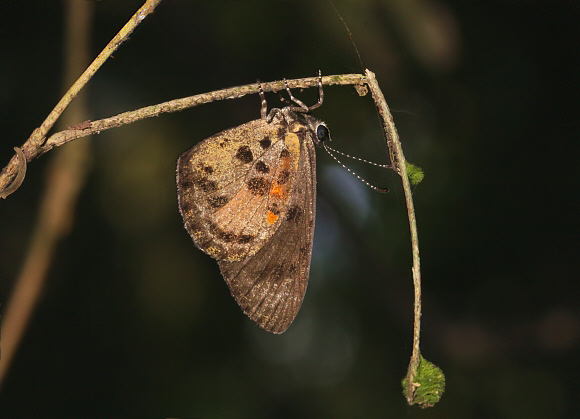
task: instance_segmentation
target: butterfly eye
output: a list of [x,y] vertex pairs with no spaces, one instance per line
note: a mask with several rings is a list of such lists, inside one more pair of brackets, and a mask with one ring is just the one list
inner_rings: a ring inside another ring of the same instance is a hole
[[316,131],[317,138],[320,142],[324,142],[325,140],[329,139],[329,132],[328,128],[325,125],[319,124]]

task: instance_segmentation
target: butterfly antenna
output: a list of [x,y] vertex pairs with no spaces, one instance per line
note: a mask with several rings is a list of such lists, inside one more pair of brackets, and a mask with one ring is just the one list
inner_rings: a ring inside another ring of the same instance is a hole
[[382,188],[371,184],[348,167],[339,160],[333,153],[334,152],[355,160],[358,160],[372,165],[384,168],[392,168],[391,165],[375,163],[364,159],[352,156],[334,149],[330,147],[323,142],[323,146],[327,153],[339,164],[345,169],[369,187],[374,190],[380,193],[386,193],[390,190],[387,188]]
[[355,160],[361,161],[365,163],[379,167],[385,168],[392,169],[392,165],[388,164],[382,164],[374,162],[354,156],[344,153],[338,150],[334,149],[329,146],[326,145],[327,149],[333,152],[352,159]]

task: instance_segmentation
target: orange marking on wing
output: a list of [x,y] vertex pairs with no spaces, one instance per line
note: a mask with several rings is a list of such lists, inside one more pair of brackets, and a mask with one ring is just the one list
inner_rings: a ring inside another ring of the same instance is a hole
[[270,196],[273,197],[283,198],[285,197],[287,193],[287,189],[284,185],[280,185],[276,182],[275,181],[270,191]]
[[267,220],[269,224],[274,224],[277,220],[279,217],[279,215],[277,215],[270,211],[268,211],[267,216]]
[[287,170],[291,170],[292,157],[280,158],[280,163],[276,169],[275,174],[274,180],[270,189],[269,193],[271,198],[287,199],[288,194],[288,189],[285,184],[281,184],[277,182],[277,177],[282,171]]

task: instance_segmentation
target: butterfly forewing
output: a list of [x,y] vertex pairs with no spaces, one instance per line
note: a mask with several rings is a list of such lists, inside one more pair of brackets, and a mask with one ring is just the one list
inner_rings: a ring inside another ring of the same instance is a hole
[[[184,219],[186,228],[199,248],[216,259],[232,261],[241,260],[254,254],[268,241],[280,224],[281,220],[273,220],[266,217],[270,199],[269,194],[279,160],[280,154],[285,147],[283,137],[279,135],[278,126],[259,119],[219,133],[199,143],[191,149],[182,154],[178,162],[178,195],[180,211]],[[288,196],[285,202],[276,205],[285,206]]]

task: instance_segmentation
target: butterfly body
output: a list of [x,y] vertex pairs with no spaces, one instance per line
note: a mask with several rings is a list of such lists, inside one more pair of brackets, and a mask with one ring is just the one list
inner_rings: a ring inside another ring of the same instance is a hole
[[307,113],[310,109],[292,97],[300,105],[272,109],[266,117],[265,102],[262,92],[262,118],[241,125],[221,132],[200,142],[179,157],[177,170],[178,204],[186,228],[198,248],[217,260],[220,270],[234,297],[246,315],[267,331],[278,333],[284,332],[292,322],[300,309],[308,283],[315,221],[316,193],[316,168],[315,145],[328,138],[328,130],[325,124]]

